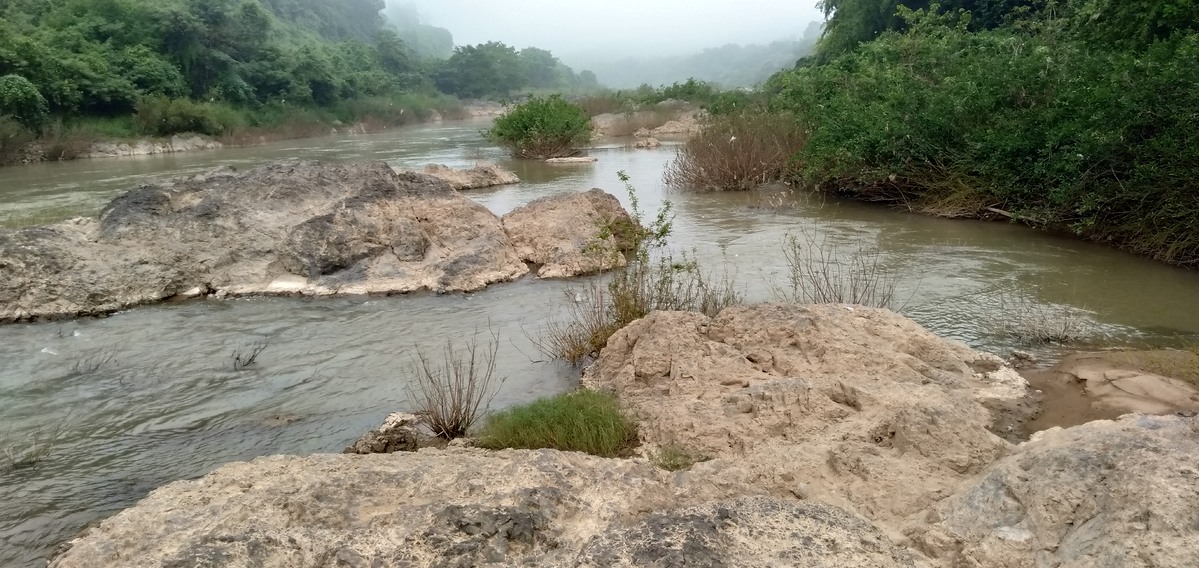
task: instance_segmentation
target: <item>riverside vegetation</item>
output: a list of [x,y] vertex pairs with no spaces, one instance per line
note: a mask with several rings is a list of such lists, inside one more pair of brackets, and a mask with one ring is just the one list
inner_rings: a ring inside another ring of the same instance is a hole
[[502,98],[522,89],[564,90],[596,87],[595,76],[589,72],[576,73],[547,51],[535,48],[519,50],[496,41],[454,48],[448,31],[420,24],[414,15],[394,6],[384,17],[382,0],[70,0],[50,3],[33,0],[16,0],[0,4],[0,163],[31,159],[33,141],[40,138],[40,158],[70,158],[100,139],[164,136],[185,132],[213,135],[237,144],[263,136],[290,137],[327,133],[332,125],[357,122],[375,128],[462,113],[458,98]]
[[[952,217],[1007,218],[1036,227],[1067,230],[1083,238],[1108,243],[1166,262],[1190,266],[1199,265],[1199,189],[1194,172],[1199,170],[1199,144],[1194,143],[1199,111],[1199,6],[1186,2],[1111,2],[1104,0],[1001,2],[898,3],[894,0],[832,0],[823,4],[830,18],[815,54],[769,79],[741,121],[790,120],[806,133],[801,145],[771,172],[771,177],[857,198],[896,204],[912,210]],[[756,167],[709,183],[709,173],[732,161],[697,141],[683,149],[669,179],[699,189],[744,189],[741,179],[762,179]],[[727,154],[743,147],[726,145]]]

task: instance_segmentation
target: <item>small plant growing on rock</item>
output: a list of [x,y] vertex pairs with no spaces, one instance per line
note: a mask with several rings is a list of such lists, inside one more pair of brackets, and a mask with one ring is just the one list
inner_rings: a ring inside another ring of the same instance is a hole
[[456,349],[452,340],[447,340],[440,363],[435,362],[419,348],[414,358],[415,384],[410,387],[409,396],[416,412],[423,415],[434,435],[448,440],[465,436],[489,406],[506,378],[496,376],[496,357],[498,350],[498,339],[493,332],[491,341],[481,349],[477,337],[471,338],[463,349]]
[[510,150],[514,156],[519,158],[542,159],[574,156],[590,141],[592,130],[591,120],[583,109],[556,94],[546,98],[534,97],[523,103],[509,109],[495,120],[493,127],[483,133],[486,138]]
[[678,471],[687,469],[695,464],[711,459],[710,457],[694,452],[688,450],[678,445],[666,445],[655,451],[649,452],[647,456],[652,463],[661,468],[668,471]]
[[627,455],[637,442],[636,425],[619,407],[616,397],[610,394],[589,390],[581,390],[548,398],[543,398],[526,405],[513,407],[492,415],[475,440],[477,446],[490,449],[535,449],[548,448],[566,451],[579,451],[603,457],[616,457]]

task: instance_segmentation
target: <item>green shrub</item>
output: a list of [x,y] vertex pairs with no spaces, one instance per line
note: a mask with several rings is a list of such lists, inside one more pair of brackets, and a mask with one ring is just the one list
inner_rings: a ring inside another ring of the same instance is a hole
[[803,166],[802,178],[813,185],[867,199],[893,201],[917,209],[946,207],[956,214],[986,215],[1005,214],[1034,226],[1064,226],[1084,237],[1115,244],[1169,262],[1199,266],[1199,177],[1199,145],[1193,141],[1199,118],[1199,34],[1178,35],[1138,53],[1107,49],[1057,33],[1027,34],[1005,29],[978,32],[917,18],[909,32],[887,34],[825,64],[791,70],[773,78],[767,88],[774,93],[773,108],[793,111],[805,121],[812,136],[798,156]]
[[592,132],[591,121],[583,109],[555,94],[547,98],[533,98],[512,108],[496,119],[492,128],[484,132],[485,137],[510,150],[516,157],[538,159],[572,156],[579,153],[579,148],[589,142]]
[[36,132],[46,123],[49,117],[47,101],[34,85],[23,76],[11,75],[0,76],[0,117],[9,117],[28,129]]
[[230,107],[212,103],[199,103],[184,99],[172,99],[160,96],[140,98],[135,107],[134,123],[139,133],[155,136],[167,136],[183,133],[191,133],[218,136],[241,124],[242,119],[238,111]]
[[588,390],[581,390],[549,398],[543,398],[526,405],[510,408],[492,415],[475,440],[477,446],[492,449],[535,449],[548,448],[566,451],[578,451],[604,457],[624,456],[637,442],[636,425],[622,412],[614,395]]

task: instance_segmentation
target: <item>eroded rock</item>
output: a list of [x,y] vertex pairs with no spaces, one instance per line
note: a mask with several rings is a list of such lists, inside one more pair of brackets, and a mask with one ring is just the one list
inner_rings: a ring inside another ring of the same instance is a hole
[[543,278],[556,278],[601,272],[626,265],[627,261],[623,253],[635,246],[631,233],[636,225],[614,196],[599,189],[593,189],[587,192],[557,195],[539,199],[517,208],[503,217],[503,224],[520,258],[537,266],[537,276]]
[[492,163],[480,163],[468,169],[462,170],[456,170],[440,164],[427,164],[422,172],[446,181],[456,190],[467,190],[519,183],[520,179],[516,174]]
[[[55,316],[94,315],[169,298],[210,295],[283,294],[310,295],[468,291],[520,277],[529,271],[495,214],[459,194],[445,181],[415,172],[396,172],[384,163],[327,164],[293,161],[274,163],[241,173],[225,168],[194,177],[140,187],[113,200],[96,219],[78,219],[51,226],[0,230],[0,323]],[[577,225],[586,234],[568,235],[562,243],[540,237],[535,246],[571,249],[577,241],[595,237],[595,226]]]
[[348,447],[344,449],[342,453],[353,454],[374,454],[391,453],[399,451],[409,452],[416,451],[421,447],[423,440],[427,440],[429,436],[421,431],[421,417],[408,413],[390,413],[380,427],[365,434]]
[[793,495],[797,483],[805,484],[802,493],[830,503],[846,503],[875,520],[893,522],[924,508],[968,477],[1010,452],[1013,446],[988,429],[997,421],[988,406],[1027,396],[1027,383],[998,358],[937,337],[909,320],[888,311],[855,306],[770,304],[729,308],[713,319],[697,313],[655,312],[616,333],[582,380],[592,388],[612,390],[640,421],[640,435],[645,444],[680,447],[715,458],[691,468],[695,492],[713,499],[760,491],[779,496]]
[[934,525],[909,530],[918,548],[947,565],[1010,568],[1033,566],[1075,566],[1182,567],[1194,565],[1199,556],[1199,467],[1193,457],[1199,454],[1199,420],[1194,417],[1131,415],[1116,421],[1098,421],[1066,429],[1055,428],[1039,433],[1011,455],[937,505],[929,516]]
[[419,452],[369,456],[329,455],[261,458],[252,462],[228,464],[199,480],[176,482],[156,490],[136,506],[106,520],[71,543],[50,565],[55,568],[146,566],[271,566],[282,568],[336,565],[375,567],[426,566],[733,566],[764,567],[784,564],[831,568],[911,566],[911,560],[864,519],[831,506],[755,496],[705,504],[677,492],[669,475],[644,461],[613,460],[551,450],[486,452],[472,449],[425,450]]

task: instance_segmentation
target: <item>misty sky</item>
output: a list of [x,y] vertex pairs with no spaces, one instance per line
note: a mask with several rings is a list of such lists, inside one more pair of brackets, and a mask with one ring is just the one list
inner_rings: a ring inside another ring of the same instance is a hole
[[681,55],[730,43],[763,43],[783,39],[798,39],[811,21],[823,19],[813,0],[590,0],[585,2],[536,0],[387,0],[415,4],[425,22],[452,31],[457,46],[497,40],[519,48],[533,46],[551,50],[565,60],[576,59],[594,60],[601,50],[614,57],[632,56]]

